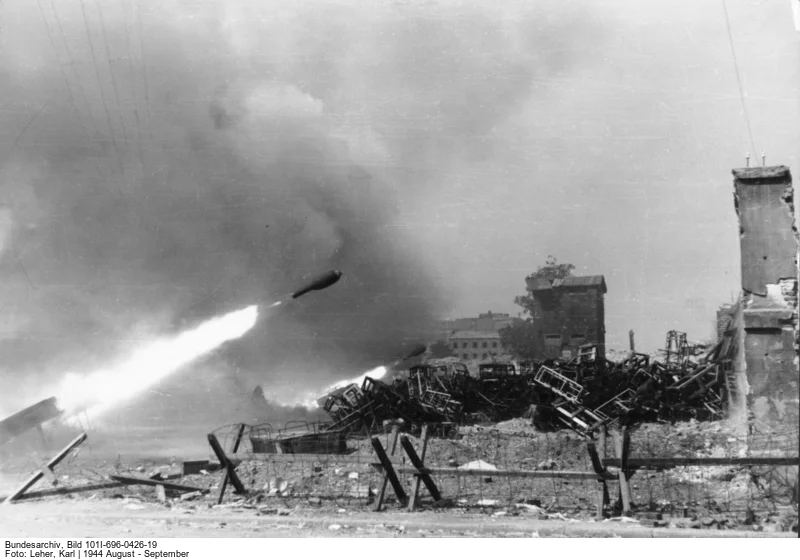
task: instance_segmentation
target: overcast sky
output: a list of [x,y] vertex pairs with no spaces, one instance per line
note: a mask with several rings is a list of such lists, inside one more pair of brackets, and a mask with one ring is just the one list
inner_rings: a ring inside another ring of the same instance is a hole
[[[52,355],[75,360],[90,347],[96,356],[146,323],[161,326],[221,312],[284,293],[311,272],[342,267],[349,283],[282,320],[280,334],[256,334],[243,365],[253,368],[269,340],[292,341],[294,353],[313,346],[313,360],[347,365],[347,337],[412,338],[416,318],[467,316],[490,310],[518,314],[513,298],[524,291],[524,278],[551,255],[576,266],[576,274],[605,274],[607,341],[611,347],[626,348],[628,329],[635,329],[640,350],[660,349],[667,329],[686,330],[691,340],[711,337],[716,307],[731,300],[739,288],[739,250],[730,169],[744,165],[746,152],[795,169],[798,143],[798,81],[800,46],[789,0],[726,0],[732,45],[722,0],[500,1],[346,1],[2,0],[0,17],[0,267],[3,340],[30,363],[18,340],[53,339]],[[41,361],[48,348],[36,340],[31,351]],[[749,126],[737,82],[737,63]],[[354,188],[353,174],[368,178]]]

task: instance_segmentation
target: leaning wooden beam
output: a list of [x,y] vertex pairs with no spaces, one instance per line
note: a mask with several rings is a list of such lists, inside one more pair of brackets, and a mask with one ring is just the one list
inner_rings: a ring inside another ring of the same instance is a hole
[[[380,490],[375,504],[374,511],[379,511],[382,509],[385,497],[385,494],[389,480],[388,474],[385,472],[382,482]],[[395,455],[397,444],[399,433],[399,427],[396,423],[391,430],[391,438],[390,455]],[[386,458],[390,460],[392,460],[388,457]]]
[[168,482],[161,480],[146,479],[135,477],[116,475],[111,475],[108,477],[115,481],[128,485],[160,486],[167,490],[171,490],[185,492],[206,492],[206,489]]
[[[239,428],[233,449],[233,453],[237,453],[247,424],[242,423]],[[226,473],[222,483],[217,503],[221,505],[229,480],[229,475],[226,469]],[[227,461],[230,463],[230,460]]]
[[402,504],[405,504],[407,500],[407,496],[404,489],[397,476],[395,470],[386,453],[378,437],[375,436],[371,438],[372,445],[388,478],[391,483],[397,497]]
[[630,491],[628,483],[628,473],[629,465],[628,461],[629,445],[629,432],[623,428],[622,432],[615,433],[615,444],[616,452],[620,461],[620,468],[618,473],[620,494],[623,515],[628,516],[631,510]]
[[[409,503],[409,511],[414,511],[418,497],[421,480],[420,476],[417,475],[413,483],[413,489]],[[422,444],[422,448],[420,456],[420,460],[424,463],[426,456],[429,441],[428,424],[424,424],[422,430],[421,436]]]
[[[692,465],[699,466],[792,466],[800,465],[800,457],[768,457],[760,458],[747,457],[743,458],[628,458],[627,465],[629,469],[652,467],[659,468],[668,468],[678,466],[688,466]],[[608,458],[603,461],[604,466],[620,467],[620,458]]]
[[[82,433],[64,448],[44,466],[51,471],[56,466],[75,448],[84,442],[87,438],[87,433]],[[9,504],[20,497],[23,494],[45,475],[42,470],[38,470],[16,491],[6,498],[3,504]]]
[[603,466],[594,443],[590,441],[587,446],[593,468],[598,476],[597,480],[600,483],[598,487],[597,508],[596,514],[598,519],[602,519],[604,516],[604,509],[606,504],[607,490],[607,486],[606,479],[602,477],[605,473],[605,469]]
[[[598,435],[598,456],[601,462],[606,458],[607,450],[607,439],[608,431],[607,426],[602,426]],[[603,504],[604,508],[610,504],[610,497],[608,489],[608,483],[603,483]],[[602,471],[606,472],[605,466]]]
[[429,473],[424,472],[425,470],[424,464],[417,454],[413,446],[413,445],[405,434],[401,439],[401,444],[413,466],[417,469],[420,474],[418,476],[423,482],[435,501],[440,501],[442,498],[440,493]]
[[216,435],[212,433],[207,436],[209,443],[223,468],[225,468],[228,477],[237,494],[242,494],[246,493],[246,490],[235,471],[235,467],[231,461],[227,457],[218,441]]

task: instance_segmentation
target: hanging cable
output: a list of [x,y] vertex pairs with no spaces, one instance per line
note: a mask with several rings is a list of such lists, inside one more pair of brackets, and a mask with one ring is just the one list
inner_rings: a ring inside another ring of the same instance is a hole
[[138,107],[135,83],[135,72],[133,67],[130,34],[130,27],[124,5],[122,6],[123,22],[124,22],[128,64],[128,77],[130,85],[133,102],[133,112],[135,119],[136,139],[138,151],[138,155],[142,172],[144,174],[144,166],[141,136],[141,125],[138,111]]
[[726,0],[722,0],[723,9],[725,14],[726,24],[734,65],[739,92],[750,141],[753,154],[757,153],[753,138],[752,129],[747,109],[743,87],[733,42],[729,17],[726,4]]
[[[61,76],[67,90],[68,100],[76,115],[80,126],[88,144],[91,144],[92,138],[84,123],[82,115],[76,103],[73,93],[62,64],[58,49],[45,16],[44,10],[41,4],[41,0],[37,0],[37,3],[43,23],[57,62]],[[94,161],[98,173],[105,178],[105,174],[102,171],[97,161]],[[99,139],[99,133],[95,127],[95,134]],[[20,135],[17,140],[18,143],[22,136]],[[33,119],[26,127],[33,123]],[[90,113],[90,122],[93,122]],[[81,83],[78,77],[79,87]],[[40,112],[44,111],[45,105]]]
[[101,100],[105,114],[107,123],[111,134],[112,142],[117,158],[121,174],[125,174],[119,150],[107,105],[103,91],[101,78],[100,77],[96,54],[94,48],[88,23],[88,20],[85,9],[84,0],[80,0],[81,7],[87,36],[93,61],[96,76],[100,93]]
[[128,144],[128,138],[123,117],[122,108],[120,101],[118,89],[114,73],[114,69],[111,60],[109,47],[103,13],[99,1],[95,0],[96,7],[98,12],[101,29],[101,35],[105,51],[105,56],[108,66],[114,94],[117,106],[117,114],[119,118],[123,135],[123,140],[126,145]]
[[55,7],[54,0],[50,0],[50,6],[60,34],[61,40],[64,45],[64,49],[67,55],[69,68],[72,68],[73,73],[78,84],[78,93],[87,108],[90,118],[89,120],[96,138],[99,138],[100,134],[91,115],[91,106],[86,95],[83,84],[77,71],[77,64],[75,60],[66,37],[61,20]]
[[145,59],[145,50],[143,34],[143,30],[139,0],[136,0],[136,9],[139,37],[141,56],[141,64],[143,79],[143,83],[145,95],[145,104],[147,115],[147,122],[151,144],[153,143],[152,128],[152,119],[150,111],[149,96],[149,90],[147,69]]

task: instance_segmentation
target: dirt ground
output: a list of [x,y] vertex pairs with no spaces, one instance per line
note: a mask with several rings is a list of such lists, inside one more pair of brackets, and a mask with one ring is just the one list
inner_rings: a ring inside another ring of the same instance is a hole
[[621,537],[714,537],[794,538],[794,534],[762,531],[732,532],[644,527],[630,520],[608,520],[604,522],[591,522],[533,519],[529,517],[510,519],[498,516],[443,514],[424,512],[407,513],[397,512],[370,513],[355,511],[301,515],[286,510],[286,515],[262,514],[256,510],[237,510],[233,508],[212,508],[201,512],[177,509],[154,504],[136,504],[137,509],[128,509],[133,502],[101,500],[37,501],[0,508],[0,538],[92,538],[96,537],[157,538],[187,537],[238,538],[243,537],[413,538],[491,537],[495,538],[580,537],[616,538]]
[[[635,519],[620,518],[617,511],[605,512],[616,520],[595,521],[598,484],[593,480],[526,479],[495,477],[436,477],[445,503],[434,502],[423,488],[420,511],[406,512],[388,491],[385,512],[372,512],[383,477],[368,464],[348,464],[344,460],[274,463],[257,454],[239,453],[244,459],[236,470],[248,490],[247,496],[235,495],[229,487],[222,506],[216,505],[223,474],[210,468],[191,475],[182,475],[183,460],[212,458],[204,429],[195,427],[171,433],[133,428],[124,433],[91,432],[86,443],[55,469],[57,485],[43,478],[19,502],[0,508],[0,535],[11,537],[36,536],[158,536],[357,537],[540,536],[667,536],[797,536],[797,511],[791,500],[791,483],[796,484],[796,467],[783,468],[783,477],[739,467],[679,468],[661,472],[638,472],[631,482]],[[488,427],[465,427],[456,439],[431,439],[425,464],[451,468],[480,460],[499,469],[591,471],[585,441],[568,432],[539,433],[521,419]],[[633,436],[633,456],[739,456],[743,442],[723,425],[646,426]],[[0,496],[6,496],[53,454],[34,438],[11,451],[0,465]],[[122,485],[108,478],[113,475],[148,478],[161,476],[171,482],[198,488],[201,492],[167,492],[160,499],[154,486]],[[352,455],[373,456],[369,439],[348,440]],[[779,453],[796,446],[795,440],[769,439],[769,448]],[[220,441],[228,451],[232,445],[227,430],[219,431]],[[612,502],[617,501],[617,484],[608,485]],[[415,478],[403,475],[402,482],[409,491]],[[75,434],[63,434],[62,440],[69,441]],[[417,450],[422,442],[410,437]]]

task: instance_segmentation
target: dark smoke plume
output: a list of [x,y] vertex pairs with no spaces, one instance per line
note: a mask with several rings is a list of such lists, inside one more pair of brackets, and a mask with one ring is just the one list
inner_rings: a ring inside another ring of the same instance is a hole
[[532,96],[535,77],[567,70],[566,35],[589,32],[587,17],[546,3],[534,9],[524,3],[501,10],[447,3],[359,5],[324,2],[219,2],[202,8],[180,2],[42,2],[4,2],[4,8],[19,19],[0,55],[3,101],[18,109],[5,128],[21,132],[0,150],[0,276],[5,327],[0,342],[4,389],[19,388],[26,379],[38,382],[102,365],[153,333],[168,332],[253,303],[269,303],[323,270],[338,269],[346,274],[340,284],[263,318],[245,338],[227,347],[225,364],[247,394],[256,384],[317,389],[399,356],[405,343],[415,343],[448,304],[449,286],[460,281],[432,273],[435,240],[426,239],[425,223],[410,227],[439,175],[464,160],[490,153],[493,126],[513,117],[517,105]]

